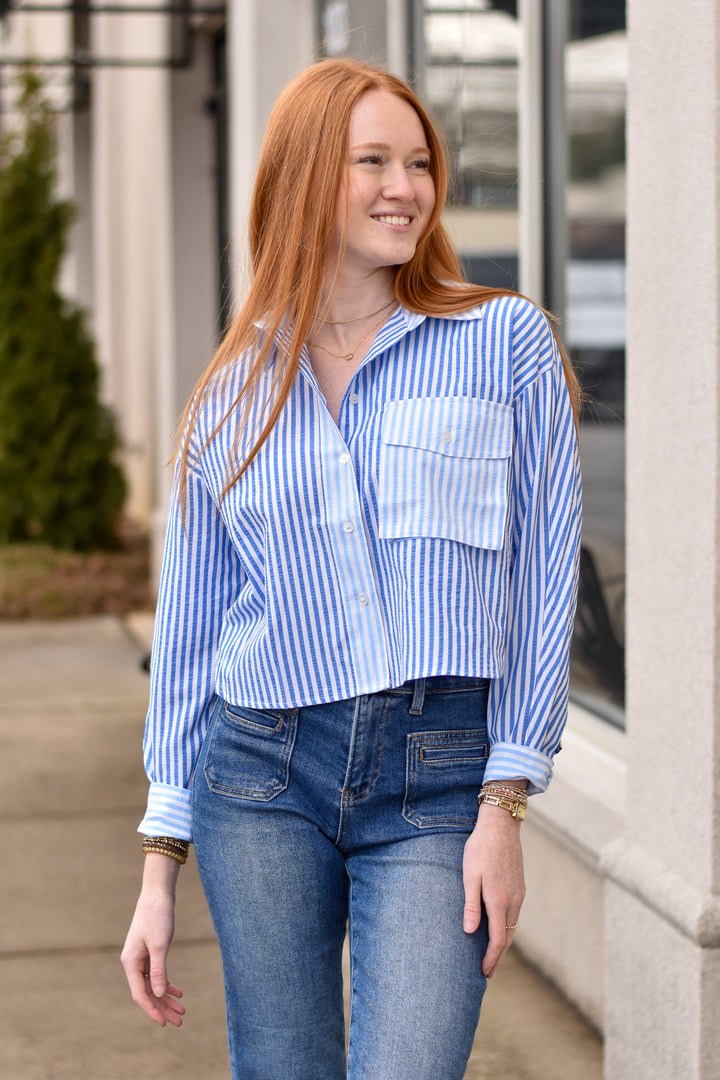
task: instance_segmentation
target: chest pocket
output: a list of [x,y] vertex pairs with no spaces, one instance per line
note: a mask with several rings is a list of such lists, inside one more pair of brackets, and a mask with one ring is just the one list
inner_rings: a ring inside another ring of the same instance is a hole
[[508,474],[513,432],[511,408],[492,401],[458,397],[409,399],[387,403],[383,411],[379,471],[379,534],[382,539],[413,538],[442,538],[482,548],[499,550],[503,546],[508,498]]

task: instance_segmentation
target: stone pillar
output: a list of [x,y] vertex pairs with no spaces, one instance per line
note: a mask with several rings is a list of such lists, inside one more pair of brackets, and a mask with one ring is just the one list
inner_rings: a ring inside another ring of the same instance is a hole
[[[107,394],[118,415],[123,443],[123,461],[129,488],[127,512],[141,524],[148,524],[157,496],[158,423],[167,430],[171,423],[158,411],[175,402],[166,385],[172,373],[172,331],[171,280],[172,256],[170,153],[170,72],[162,67],[138,68],[98,67],[93,76],[92,134],[95,331]],[[163,15],[127,14],[99,14],[92,17],[94,57],[151,61],[168,57],[168,19]]]
[[232,244],[232,273],[236,308],[242,300],[247,284],[247,256],[246,252],[247,216],[260,148],[268,116],[275,101],[286,84],[315,58],[314,43],[314,0],[276,0],[271,6],[259,0],[228,0],[228,89],[229,95],[230,201]]
[[716,0],[697,0],[690,8],[673,0],[629,0],[628,253],[627,491],[628,812],[624,837],[606,849],[606,1080],[716,1080],[720,1069],[720,630],[718,599],[720,540],[718,497],[720,306],[720,133],[718,129],[720,13]]

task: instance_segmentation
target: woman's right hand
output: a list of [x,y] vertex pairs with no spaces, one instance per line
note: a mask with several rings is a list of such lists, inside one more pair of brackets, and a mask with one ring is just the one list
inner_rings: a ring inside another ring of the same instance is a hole
[[163,854],[149,853],[145,857],[142,889],[121,956],[121,960],[133,999],[153,1021],[164,1027],[168,1022],[180,1027],[185,1010],[179,1000],[183,991],[167,980],[167,955],[174,931],[174,914],[175,888],[179,866],[177,861]]

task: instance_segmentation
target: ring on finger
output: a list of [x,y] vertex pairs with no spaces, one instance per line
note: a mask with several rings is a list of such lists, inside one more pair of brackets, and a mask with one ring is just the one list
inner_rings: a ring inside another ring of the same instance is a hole
[[514,931],[519,926],[518,922],[515,923],[511,925],[506,925],[505,928],[506,931]]

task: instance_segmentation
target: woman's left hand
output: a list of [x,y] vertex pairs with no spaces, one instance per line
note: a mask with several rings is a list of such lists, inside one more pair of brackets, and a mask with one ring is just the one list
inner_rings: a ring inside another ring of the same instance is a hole
[[513,928],[518,923],[520,910],[525,894],[522,850],[520,840],[520,824],[506,809],[485,803],[480,806],[477,823],[465,845],[463,864],[465,899],[463,926],[466,933],[474,933],[480,925],[483,904],[487,914],[489,926],[489,943],[483,962],[483,972],[488,978],[493,975],[513,939]]

